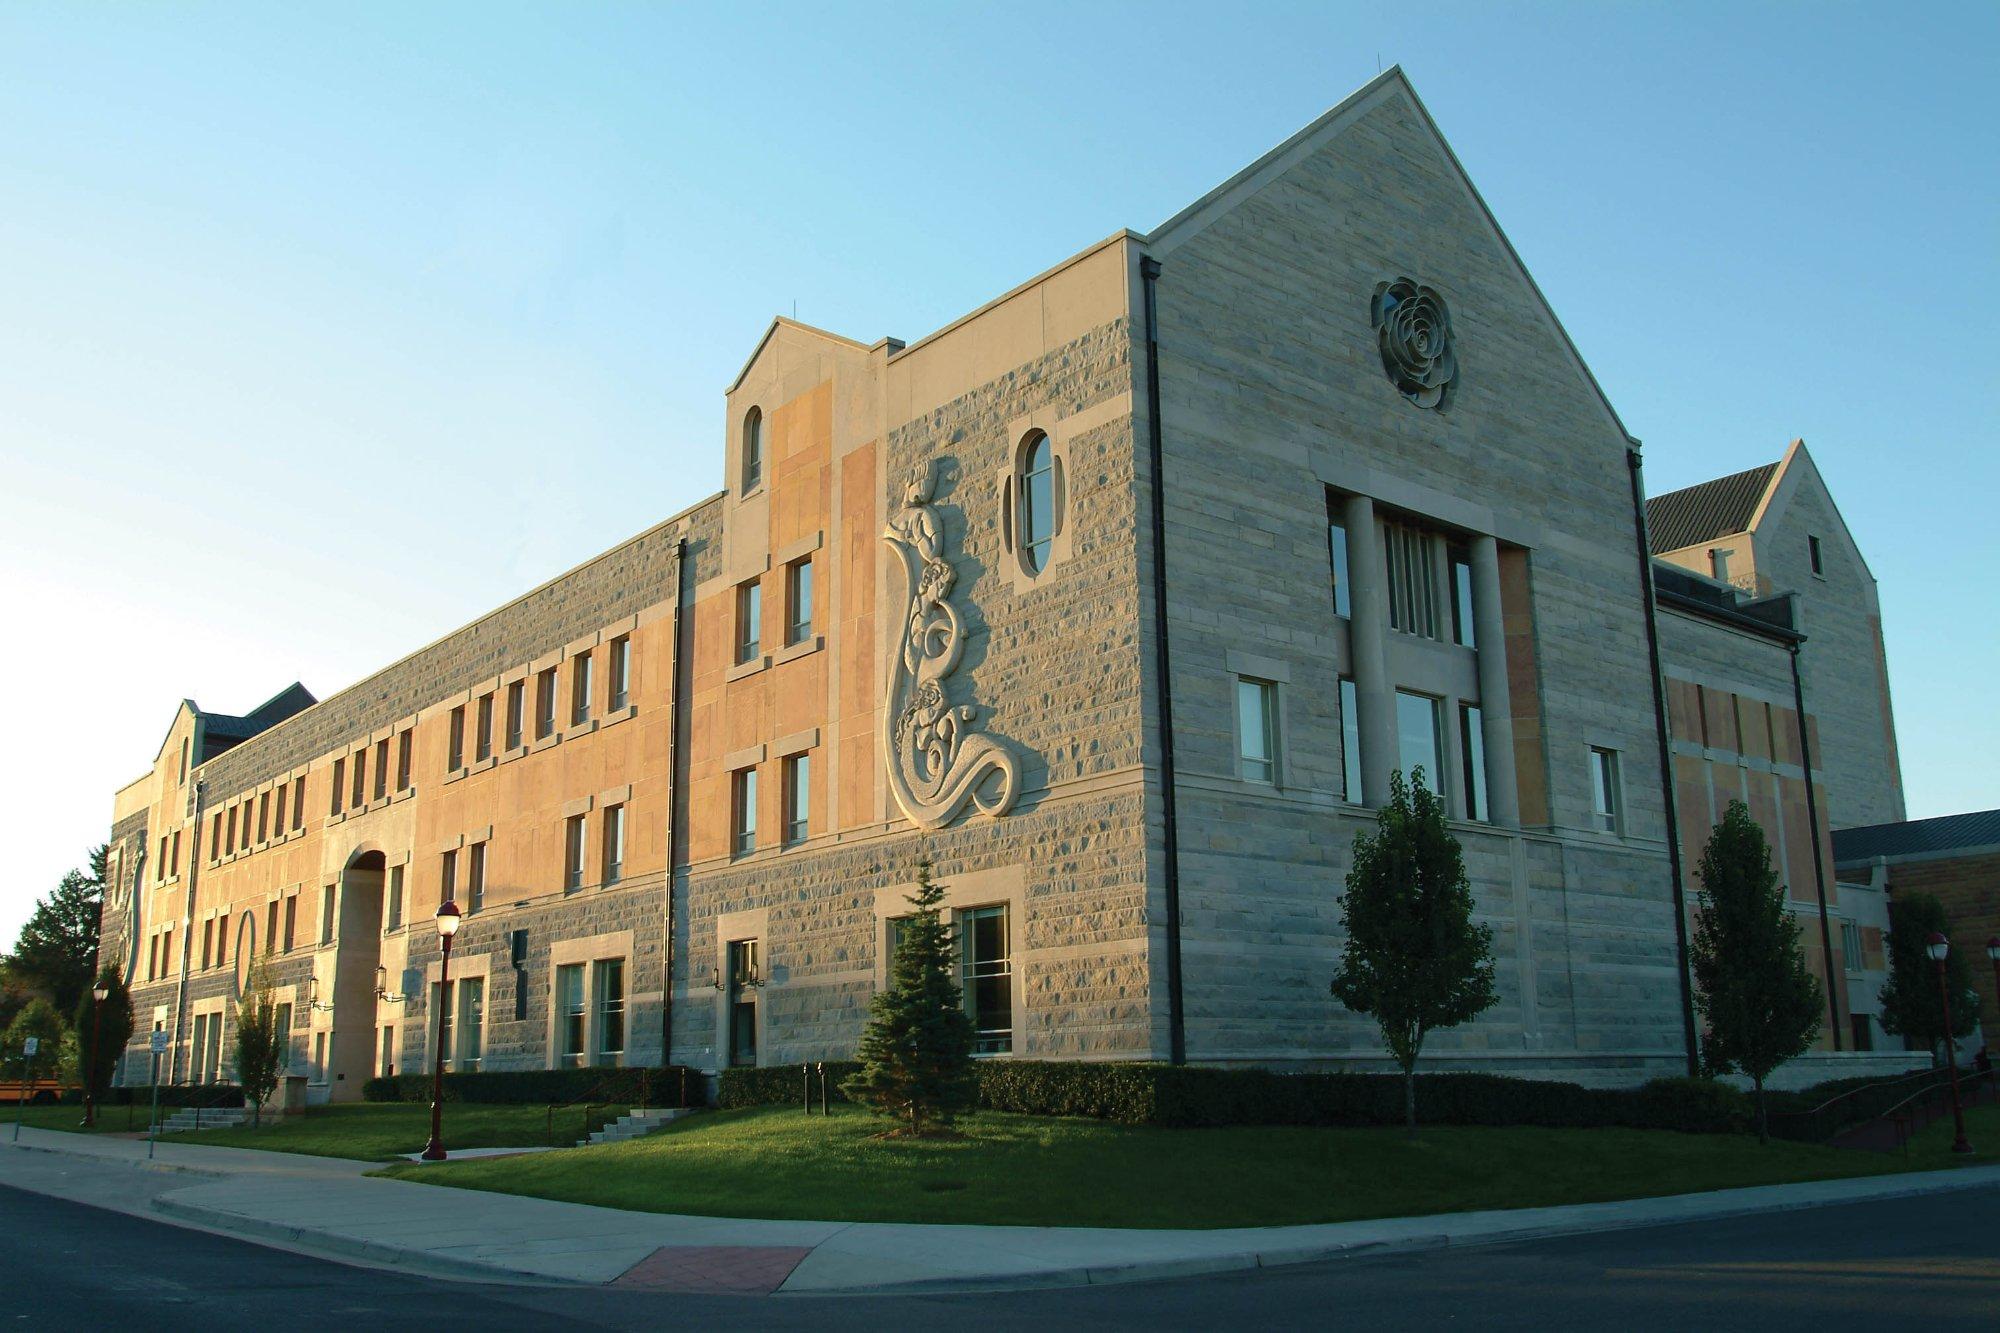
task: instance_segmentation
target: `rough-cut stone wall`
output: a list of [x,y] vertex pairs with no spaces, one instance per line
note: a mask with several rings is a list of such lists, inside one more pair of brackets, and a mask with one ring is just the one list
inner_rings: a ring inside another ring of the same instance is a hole
[[[1344,639],[1329,593],[1326,487],[1351,490],[1529,547],[1551,828],[1516,837],[1468,827],[1462,834],[1482,919],[1495,928],[1501,1005],[1474,1024],[1434,1036],[1427,1052],[1479,1068],[1673,1069],[1684,1061],[1663,810],[1624,439],[1410,100],[1391,87],[1349,125],[1189,237],[1165,237],[1158,287],[1189,1057],[1193,1059],[1367,1063],[1380,1053],[1372,1024],[1333,1003],[1327,989],[1339,948],[1338,903],[1353,837],[1369,818],[1342,804],[1337,645]],[[1376,284],[1406,276],[1444,291],[1456,330],[1459,379],[1446,411],[1419,409],[1386,377],[1369,311]],[[1281,787],[1251,785],[1236,777],[1232,654],[1253,655],[1282,669]],[[1621,752],[1626,830],[1616,839],[1588,830],[1590,745]]]
[[[924,459],[940,464],[934,506],[958,577],[953,597],[968,634],[965,656],[946,686],[953,702],[975,705],[980,729],[1011,747],[1021,760],[1022,791],[1014,812],[994,822],[972,815],[945,829],[919,834],[902,822],[744,861],[696,865],[683,884],[675,924],[675,1059],[703,1065],[727,1059],[718,1034],[720,1000],[708,981],[718,958],[718,920],[724,913],[765,912],[762,1064],[850,1055],[873,995],[880,934],[876,891],[911,884],[919,855],[930,854],[941,882],[1002,867],[1021,867],[1020,913],[1012,924],[1014,967],[1022,976],[1018,1051],[1030,1057],[1142,1058],[1159,1053],[1148,966],[1147,838],[1140,772],[1143,743],[1137,576],[1131,536],[1136,523],[1129,327],[1116,320],[891,431],[882,479],[895,508],[908,470]],[[1008,426],[1033,412],[1069,417],[1096,408],[1102,422],[1067,440],[1069,555],[1033,586],[1016,589],[1005,575],[995,480],[1018,444]],[[888,549],[875,540],[876,561],[890,561]],[[899,572],[890,578],[891,597],[901,597]]]
[[601,556],[325,700],[292,719],[225,752],[201,767],[213,803],[339,748],[356,738],[410,715],[426,705],[548,651],[620,617],[676,597],[676,542],[686,534],[696,567],[709,560],[720,529],[719,497],[637,536]]

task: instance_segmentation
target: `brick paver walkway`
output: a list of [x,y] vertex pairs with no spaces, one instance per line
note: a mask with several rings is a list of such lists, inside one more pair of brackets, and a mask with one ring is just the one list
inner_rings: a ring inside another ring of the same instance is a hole
[[807,1247],[759,1246],[679,1246],[659,1248],[618,1277],[611,1285],[672,1292],[720,1294],[767,1294],[776,1291],[811,1250]]

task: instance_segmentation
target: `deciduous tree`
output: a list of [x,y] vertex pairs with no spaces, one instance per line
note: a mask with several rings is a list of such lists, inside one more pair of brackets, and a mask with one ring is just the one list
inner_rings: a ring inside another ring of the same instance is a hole
[[267,968],[261,961],[253,968],[238,1006],[235,1039],[235,1060],[237,1077],[247,1103],[253,1107],[253,1126],[261,1126],[261,1109],[276,1089],[286,1056],[287,1036],[279,1031]]

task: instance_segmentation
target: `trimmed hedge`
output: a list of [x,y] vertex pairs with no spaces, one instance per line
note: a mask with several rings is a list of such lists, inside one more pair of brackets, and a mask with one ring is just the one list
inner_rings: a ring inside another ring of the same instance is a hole
[[[1185,1127],[1244,1125],[1393,1126],[1403,1122],[1403,1087],[1399,1075],[1282,1073],[1266,1070],[1177,1067],[1160,1064],[1015,1061],[980,1062],[976,1067],[980,1108],[1025,1114],[1096,1118],[1122,1123]],[[1419,1075],[1416,1098],[1420,1123],[1436,1125],[1583,1127],[1616,1126],[1701,1133],[1741,1132],[1751,1124],[1750,1100],[1732,1086],[1707,1080],[1660,1079],[1635,1089],[1597,1089],[1569,1083],[1465,1073]],[[726,1108],[802,1102],[804,1093],[799,1065],[722,1071],[717,1104]],[[827,1083],[832,1100],[844,1100],[836,1084],[856,1068],[854,1062],[827,1062]]]
[[[668,1107],[706,1104],[706,1085],[703,1073],[681,1065],[652,1068],[586,1068],[450,1073],[442,1076],[445,1101],[497,1104],[563,1104],[596,1102]],[[432,1074],[407,1073],[385,1078],[370,1078],[363,1086],[363,1099],[372,1102],[429,1102],[432,1090]]]
[[[239,1086],[219,1083],[184,1085],[163,1084],[158,1087],[158,1104],[163,1108],[237,1108],[245,1105],[242,1090]],[[152,1085],[112,1086],[98,1101],[99,1108],[110,1105],[129,1105],[148,1106],[152,1103],[154,1091]],[[81,1104],[80,1091],[65,1095],[65,1103]]]

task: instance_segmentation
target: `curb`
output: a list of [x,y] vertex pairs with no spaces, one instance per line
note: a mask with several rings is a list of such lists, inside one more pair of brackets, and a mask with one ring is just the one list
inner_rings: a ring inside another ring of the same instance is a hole
[[197,1167],[160,1161],[156,1159],[143,1159],[127,1160],[116,1157],[80,1151],[64,1146],[8,1142],[0,1145],[17,1151],[42,1154],[131,1169],[175,1173],[216,1178],[220,1178],[219,1173]]

